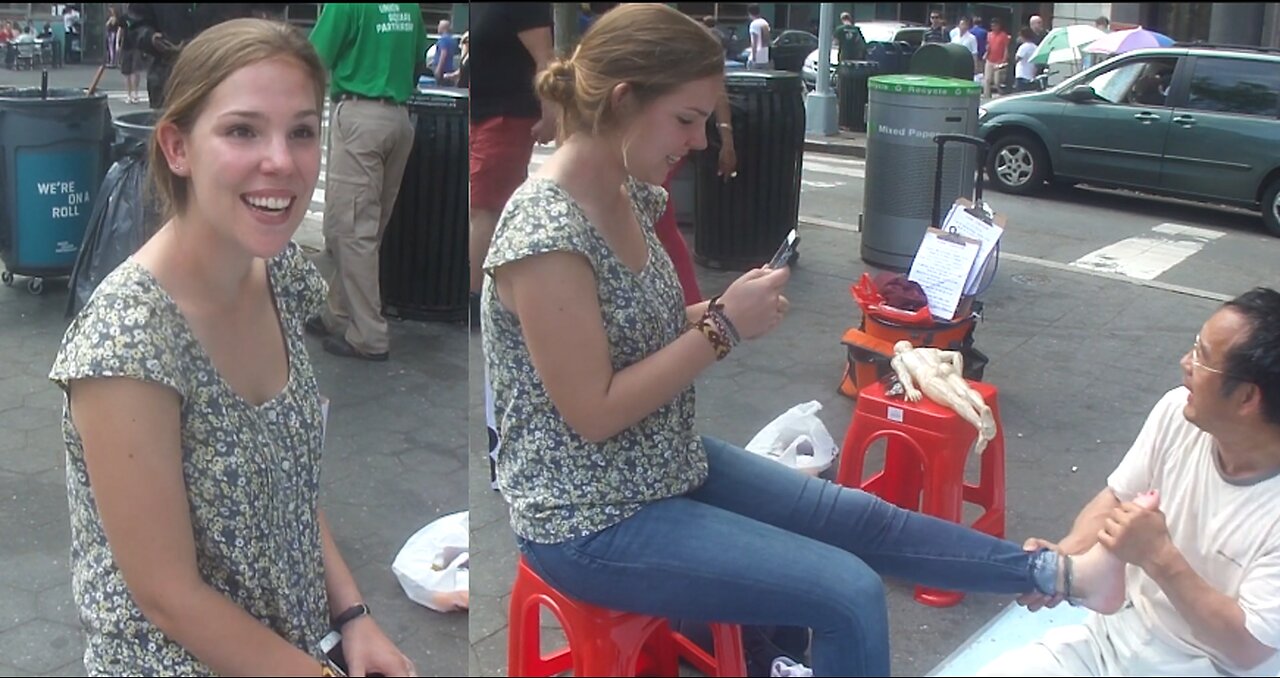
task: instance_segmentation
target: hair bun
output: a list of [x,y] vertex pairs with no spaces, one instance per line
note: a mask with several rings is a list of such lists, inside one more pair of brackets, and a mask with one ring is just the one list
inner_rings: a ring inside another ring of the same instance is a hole
[[563,105],[573,101],[575,93],[576,72],[572,61],[555,60],[538,76],[536,87],[538,95],[547,100]]

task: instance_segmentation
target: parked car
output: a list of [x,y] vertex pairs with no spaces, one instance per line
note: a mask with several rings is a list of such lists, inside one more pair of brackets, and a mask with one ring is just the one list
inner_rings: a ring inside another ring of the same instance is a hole
[[[928,28],[924,25],[912,22],[885,21],[855,22],[868,45],[877,42],[908,42],[913,48],[919,47]],[[816,86],[819,54],[816,48],[805,58],[801,73],[802,77],[809,86]],[[835,82],[835,72],[838,61],[838,45],[832,44],[830,54],[830,65],[833,87]]]
[[979,134],[991,144],[987,171],[995,188],[1014,194],[1032,193],[1047,181],[1117,187],[1193,200],[1260,209],[1267,231],[1280,235],[1280,52],[1195,45],[1169,47],[1139,50],[1119,55],[1072,77],[1049,90],[994,100],[979,109]]
[[[770,43],[770,56],[775,69],[796,72],[801,70],[804,57],[816,48],[818,41],[817,36],[802,30],[786,29],[777,34]],[[740,52],[737,60],[742,63],[747,63],[750,43],[748,38],[745,46]]]

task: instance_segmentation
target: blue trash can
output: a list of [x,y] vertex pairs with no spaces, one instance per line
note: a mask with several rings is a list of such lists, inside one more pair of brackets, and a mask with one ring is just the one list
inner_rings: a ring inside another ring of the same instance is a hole
[[109,164],[112,133],[107,97],[103,92],[89,97],[80,89],[50,89],[45,99],[38,87],[0,91],[0,257],[5,269],[0,275],[0,282],[11,286],[15,275],[29,276],[28,291],[38,295],[43,289],[43,278],[68,276],[73,268],[99,188]]

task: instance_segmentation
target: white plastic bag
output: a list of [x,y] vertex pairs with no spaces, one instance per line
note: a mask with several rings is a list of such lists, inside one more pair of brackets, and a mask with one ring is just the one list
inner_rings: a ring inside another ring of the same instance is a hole
[[746,450],[766,457],[810,475],[815,476],[828,469],[839,450],[825,426],[816,414],[822,407],[817,400],[795,406],[770,422],[746,446]]
[[437,518],[411,536],[394,560],[392,568],[402,587],[411,600],[439,612],[467,609],[469,605],[469,555],[468,546],[469,512],[464,511]]

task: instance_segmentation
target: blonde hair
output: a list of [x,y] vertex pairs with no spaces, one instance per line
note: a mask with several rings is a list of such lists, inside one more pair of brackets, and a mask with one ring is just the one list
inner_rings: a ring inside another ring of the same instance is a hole
[[681,12],[659,3],[630,3],[618,6],[600,17],[586,34],[570,59],[553,61],[536,79],[536,89],[539,96],[558,105],[560,113],[559,130],[562,138],[583,130],[594,135],[611,129],[621,121],[621,113],[612,106],[611,93],[619,83],[627,83],[639,108],[687,83],[724,73],[724,52],[722,46],[705,27]]
[[[242,68],[273,58],[293,59],[309,74],[315,87],[317,111],[323,111],[326,82],[326,71],[315,49],[298,29],[282,22],[253,18],[242,18],[220,23],[202,32],[184,48],[173,67],[164,89],[164,105],[154,125],[156,129],[171,123],[184,134],[189,134],[204,109],[211,94],[223,81]],[[185,211],[188,201],[189,180],[173,174],[156,136],[153,132],[148,153],[150,181],[158,209],[163,216],[161,223]]]

